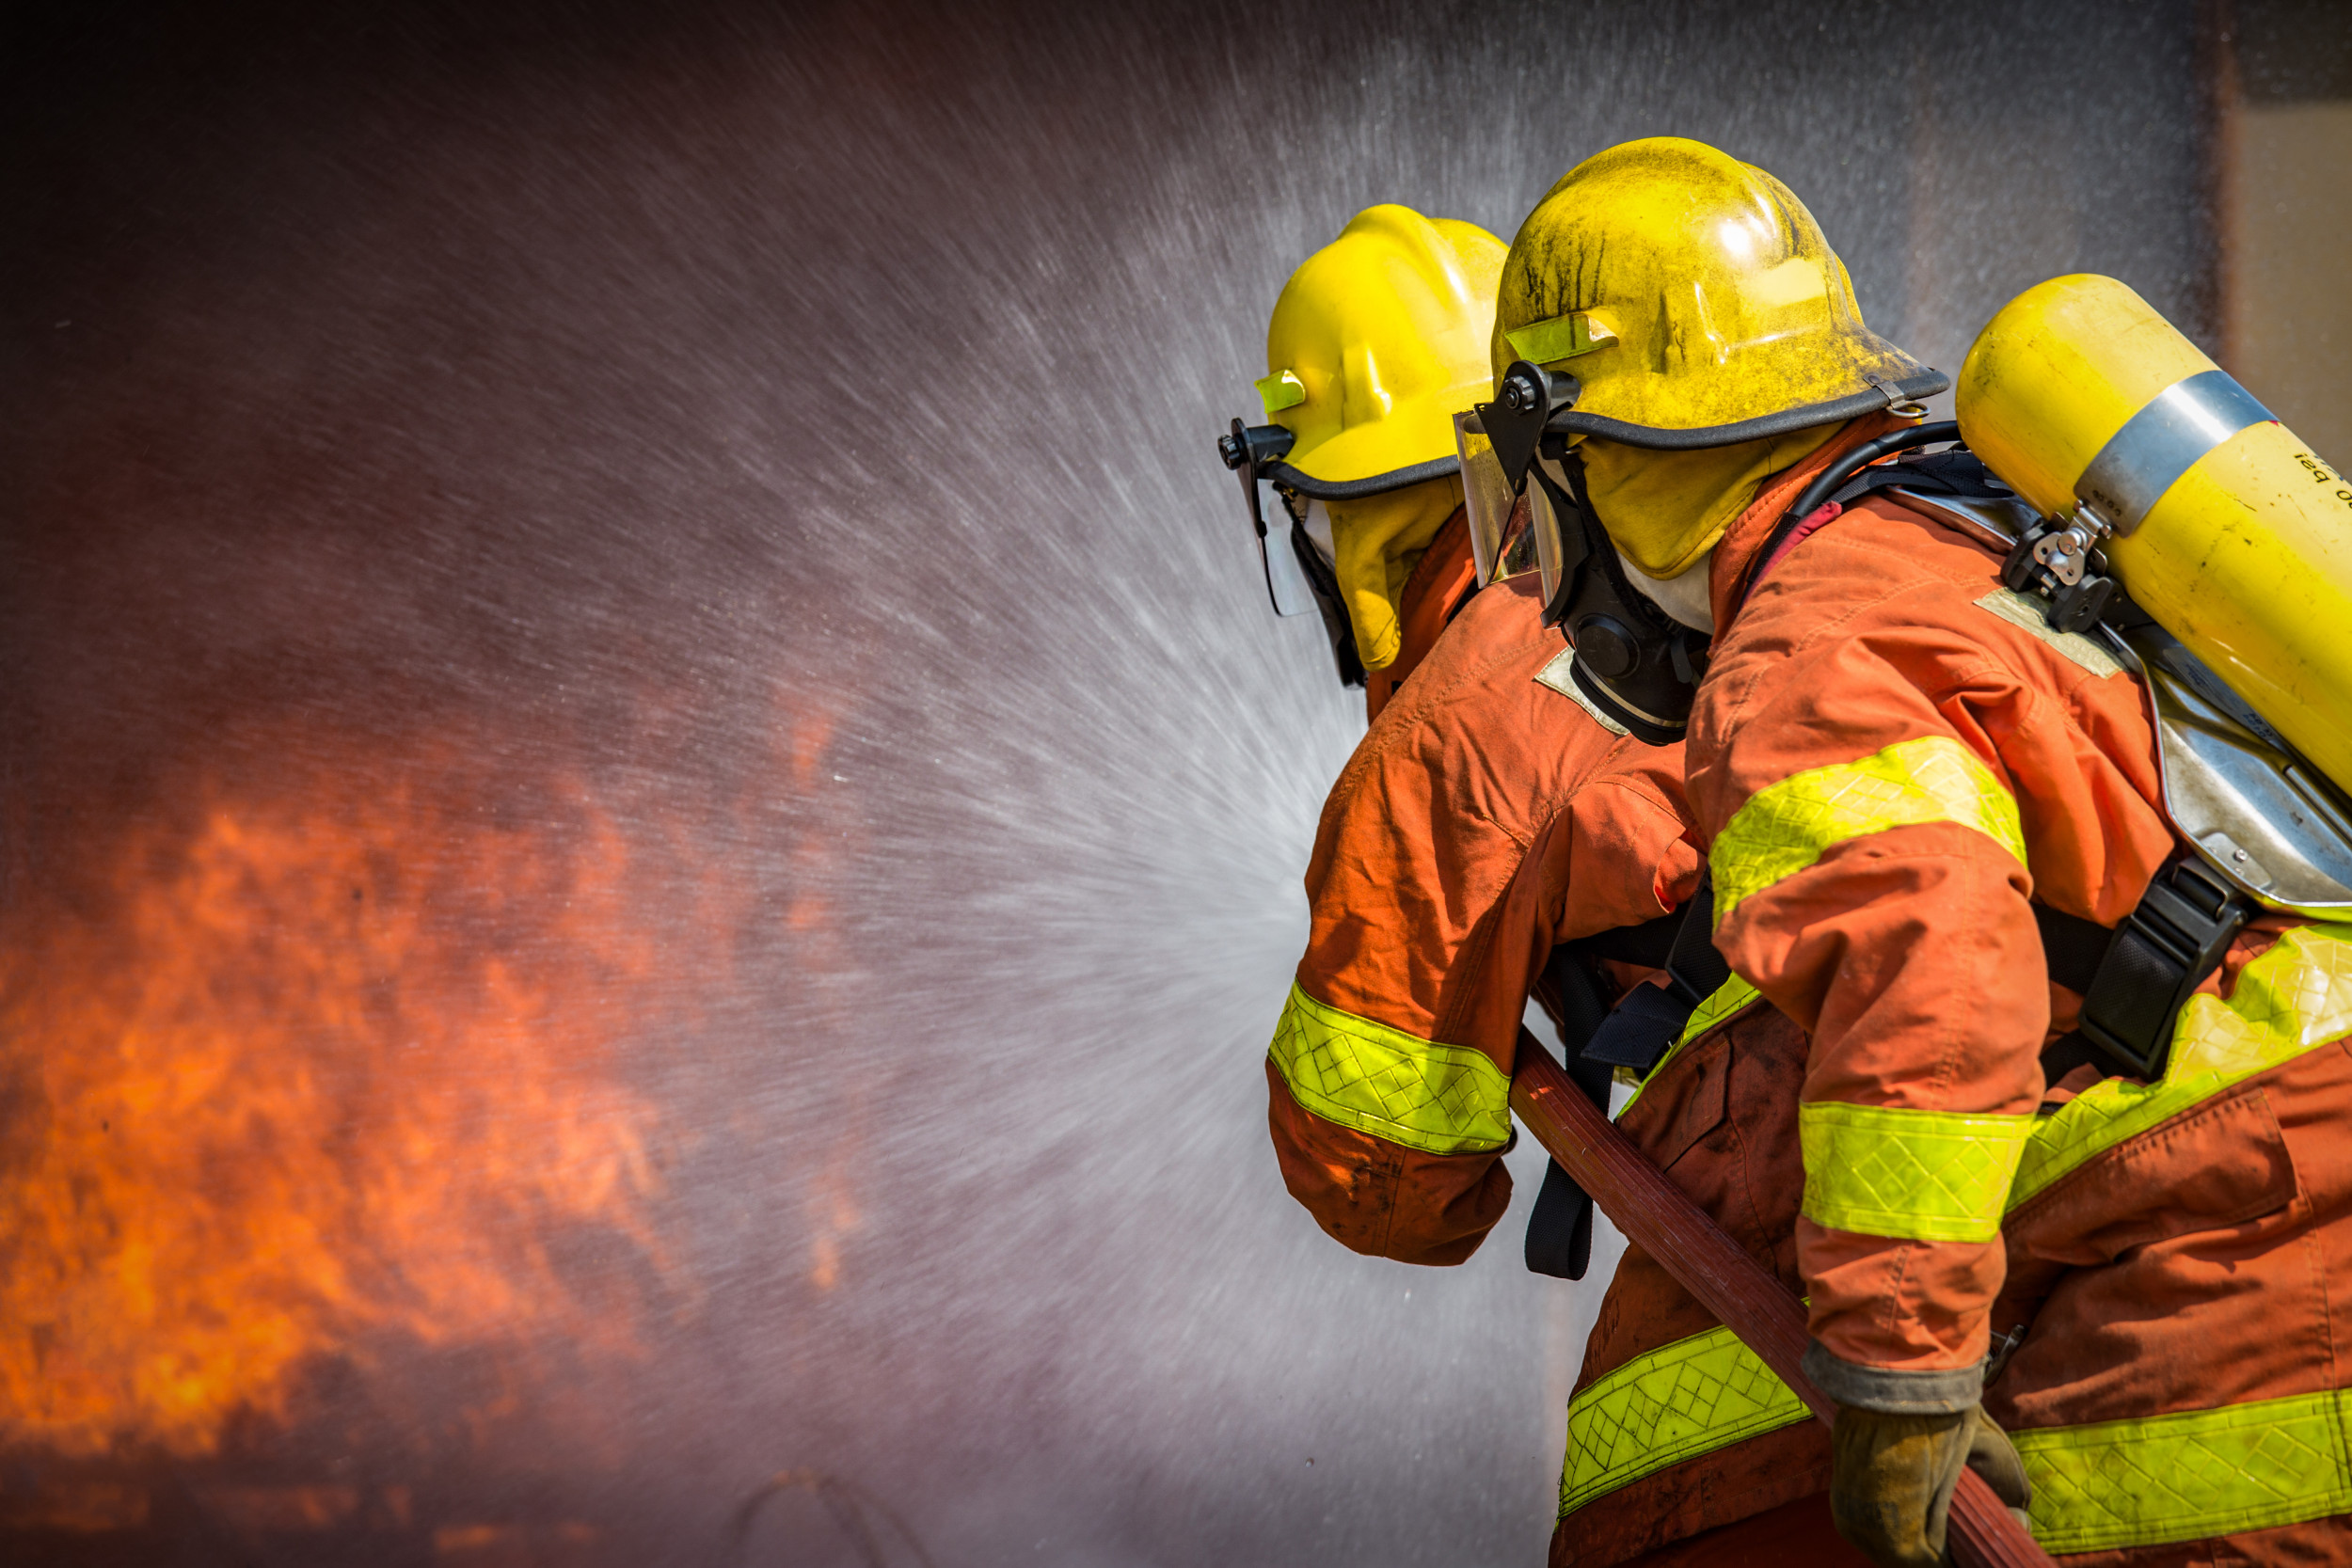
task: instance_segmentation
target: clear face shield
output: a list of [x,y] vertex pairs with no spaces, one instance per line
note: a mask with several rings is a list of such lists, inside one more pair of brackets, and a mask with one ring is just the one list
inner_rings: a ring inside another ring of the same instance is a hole
[[[1528,496],[1518,495],[1483,427],[1478,413],[1472,409],[1454,416],[1466,510],[1478,586],[1482,588],[1541,567],[1543,544]],[[1544,581],[1547,601],[1557,583],[1557,566]],[[1551,550],[1557,559],[1556,522]]]

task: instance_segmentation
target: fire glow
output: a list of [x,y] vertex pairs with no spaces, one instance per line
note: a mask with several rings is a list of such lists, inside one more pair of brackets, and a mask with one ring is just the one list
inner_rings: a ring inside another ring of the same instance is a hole
[[631,899],[630,847],[580,788],[548,791],[521,825],[443,783],[463,768],[411,767],[388,787],[380,768],[329,774],[252,800],[208,788],[177,828],[143,827],[116,841],[100,898],[9,921],[0,970],[0,1442],[76,1456],[140,1445],[187,1456],[214,1452],[237,1418],[298,1419],[305,1370],[338,1356],[361,1368],[404,1350],[490,1352],[518,1367],[559,1336],[569,1355],[630,1354],[646,1281],[662,1268],[648,1212],[659,1193],[657,1109],[618,1074],[636,988],[659,954]]

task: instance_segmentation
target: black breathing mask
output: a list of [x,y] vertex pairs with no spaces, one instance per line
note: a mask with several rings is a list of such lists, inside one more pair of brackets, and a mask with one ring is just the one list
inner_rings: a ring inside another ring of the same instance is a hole
[[1709,636],[1675,620],[1632,584],[1585,491],[1581,455],[1561,434],[1547,434],[1530,473],[1539,498],[1534,505],[1540,542],[1544,511],[1551,511],[1560,568],[1556,582],[1549,582],[1543,623],[1561,627],[1575,650],[1570,677],[1594,705],[1643,742],[1660,747],[1682,741],[1708,653]]
[[1580,388],[1575,377],[1518,360],[1506,371],[1496,400],[1476,408],[1502,484],[1529,496],[1545,605],[1544,624],[1562,627],[1575,652],[1570,677],[1595,708],[1645,744],[1663,746],[1683,740],[1708,655],[1709,636],[1677,622],[1631,584],[1612,541],[1587,497],[1581,454],[1554,420],[1572,407]]

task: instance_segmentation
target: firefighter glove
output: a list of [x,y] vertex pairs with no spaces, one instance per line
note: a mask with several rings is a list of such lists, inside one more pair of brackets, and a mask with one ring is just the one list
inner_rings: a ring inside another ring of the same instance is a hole
[[2030,1485],[2015,1447],[1978,1404],[1951,1414],[1891,1414],[1849,1406],[1839,1407],[1833,1429],[1832,1514],[1838,1532],[1882,1568],[1935,1568],[1949,1560],[1946,1549],[1949,1505],[1963,1465],[1977,1471],[2009,1508],[2022,1511],[2030,1497]]

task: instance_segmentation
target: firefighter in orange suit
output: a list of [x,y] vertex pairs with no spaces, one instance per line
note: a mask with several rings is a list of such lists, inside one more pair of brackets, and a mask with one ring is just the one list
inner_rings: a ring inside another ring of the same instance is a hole
[[[1746,475],[1794,441],[1834,453],[1896,428],[1942,380],[1864,328],[1845,272],[1796,196],[1769,175],[1698,143],[1661,138],[1613,148],[1570,170],[1521,227],[1501,279],[1495,356],[1502,401],[1534,409],[1543,436],[1525,471],[1563,537],[1593,527],[1649,603],[1708,641],[1677,657],[1695,678],[1686,740],[1687,794],[1707,855],[1715,943],[1735,975],[1693,1022],[1782,1011],[1810,1036],[1788,1117],[1804,1172],[1791,1240],[1814,1339],[1806,1372],[1836,1403],[1829,1498],[1840,1530],[1880,1564],[1936,1563],[1959,1469],[1976,1466],[2054,1552],[2085,1564],[2352,1562],[2352,1466],[2344,1388],[2351,1309],[2352,928],[2245,908],[2169,819],[2147,681],[2115,640],[2055,628],[2042,603],[2005,586],[2001,542],[1903,489],[1873,488],[1804,512],[1740,504]],[[1584,1442],[1613,1470],[1563,1518],[1554,1561],[1624,1561],[1580,1521],[1665,1475],[1703,1499],[1755,1445],[1804,1418],[1754,1359],[1701,1335],[1610,1366],[1606,1313],[1571,1408],[1571,1476]],[[2109,997],[2119,953],[2182,997],[2137,1046]],[[1631,636],[1618,699],[1656,710],[1656,637]],[[2157,927],[2201,934],[2212,968],[2143,952]],[[1642,1099],[1668,1084],[1703,1033],[1668,1054]]]
[[1462,1261],[1509,1202],[1507,1084],[1527,996],[1556,942],[1661,917],[1686,895],[1698,871],[1678,802],[1679,756],[1639,746],[1590,710],[1565,674],[1570,657],[1499,534],[1474,549],[1457,467],[1456,418],[1491,391],[1486,360],[1502,243],[1473,228],[1388,205],[1366,210],[1293,276],[1274,310],[1261,395],[1277,426],[1234,426],[1222,450],[1247,488],[1278,610],[1301,604],[1293,562],[1370,679],[1372,726],[1327,801],[1307,878],[1312,933],[1267,1058],[1273,1135],[1288,1187],[1335,1238],[1358,1251],[1427,1264]]
[[1333,1238],[1359,1252],[1415,1263],[1456,1264],[1472,1254],[1508,1205],[1512,1181],[1498,1157],[1511,1139],[1507,1092],[1526,1001],[1556,943],[1660,918],[1684,900],[1698,873],[1679,805],[1679,753],[1641,746],[1592,716],[1564,686],[1567,649],[1541,619],[1533,579],[1520,576],[1477,594],[1359,747],[1327,801],[1307,875],[1311,933],[1266,1060],[1274,1141],[1288,1188]]
[[[1531,986],[1559,1016],[1566,1010],[1555,949],[1661,922],[1689,899],[1700,867],[1680,800],[1681,748],[1643,743],[1582,683],[1534,576],[1514,575],[1519,543],[1489,520],[1473,528],[1471,586],[1484,581],[1378,716],[1327,802],[1308,875],[1311,935],[1267,1057],[1271,1131],[1287,1186],[1330,1235],[1357,1251],[1422,1264],[1454,1264],[1471,1255],[1510,1201],[1508,1086]],[[1707,1030],[1646,1085],[1621,1122],[1629,1135],[1792,1282],[1799,1164],[1790,1103],[1805,1062],[1803,1034],[1772,1009],[1751,1009],[1726,1027]],[[1701,1489],[1673,1472],[1624,1480],[1579,1560],[1617,1560],[1677,1541],[1701,1555],[1782,1551],[1815,1568],[1856,1560],[1833,1532],[1820,1499],[1829,1473],[1826,1434],[1789,1423],[1772,1404],[1766,1434]],[[1639,1253],[1629,1256],[1606,1304],[1600,1335],[1626,1363],[1712,1327],[1702,1312]],[[1782,504],[1833,455],[1804,445],[1742,475],[1743,503],[1761,514]],[[1383,437],[1380,404],[1368,398],[1303,429],[1344,432],[1364,447]],[[1305,288],[1338,272],[1302,269],[1283,306],[1323,321],[1349,314]],[[1609,996],[1642,978],[1640,958],[1577,958]],[[1457,411],[1491,394],[1482,341],[1478,365],[1450,372]],[[1236,424],[1227,455],[1268,468],[1268,433]],[[1358,284],[1343,303],[1377,336],[1379,293]],[[1435,435],[1386,460],[1428,462]],[[1270,573],[1286,559],[1279,528],[1271,531]],[[1567,1491],[1610,1476],[1577,1472],[1573,1457]],[[1310,356],[1295,347],[1269,355],[1278,363]],[[1581,1274],[1580,1256],[1546,1270]]]

